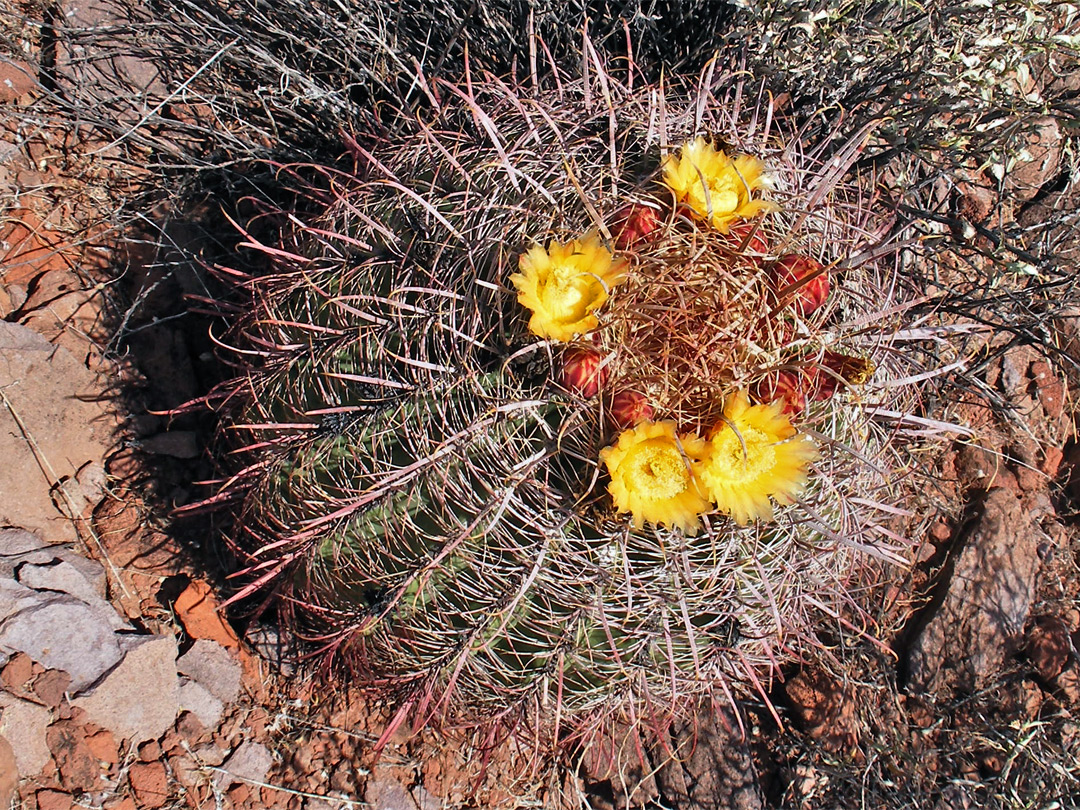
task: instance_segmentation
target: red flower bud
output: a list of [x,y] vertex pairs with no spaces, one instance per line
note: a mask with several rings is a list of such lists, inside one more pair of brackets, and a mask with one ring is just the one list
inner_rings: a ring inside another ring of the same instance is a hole
[[860,385],[868,381],[876,368],[869,359],[827,351],[818,366],[813,369],[811,396],[814,401],[823,401],[834,395],[840,385]]
[[812,400],[816,402],[824,401],[832,397],[836,392],[841,381],[829,371],[822,371],[819,367],[814,367],[811,371],[810,395]]
[[[774,268],[775,289],[777,293],[790,299],[791,304],[799,315],[806,316],[819,309],[825,302],[829,294],[830,284],[828,276],[819,262],[807,256],[792,254],[781,256]],[[810,279],[793,290],[787,289],[805,280]]]
[[633,391],[623,390],[613,396],[608,408],[608,417],[613,426],[621,430],[625,430],[643,421],[653,419],[654,411],[644,395]]
[[563,388],[584,398],[591,398],[596,396],[607,380],[607,368],[601,366],[603,359],[602,354],[586,349],[571,348],[565,351],[562,358],[562,366],[558,382]]
[[761,227],[755,227],[756,223],[747,221],[742,221],[729,227],[728,240],[734,250],[738,250],[742,246],[742,253],[747,254],[750,259],[756,263],[760,262],[763,254],[769,253],[769,246]]
[[646,239],[659,225],[659,218],[655,209],[643,205],[635,204],[622,209],[616,216],[614,232],[615,242],[615,247],[620,250],[628,250],[638,243]]
[[754,386],[754,393],[758,402],[770,403],[780,400],[783,404],[783,412],[790,416],[796,416],[805,410],[808,390],[812,388],[812,378],[808,373],[777,370],[770,372]]

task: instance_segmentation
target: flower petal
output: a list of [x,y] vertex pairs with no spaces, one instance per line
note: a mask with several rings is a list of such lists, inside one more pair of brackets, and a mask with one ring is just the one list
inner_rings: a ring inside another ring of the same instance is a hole
[[551,241],[546,249],[539,245],[534,245],[519,257],[519,272],[510,276],[510,281],[517,290],[519,303],[531,311],[529,329],[538,336],[558,341],[566,341],[597,328],[598,320],[593,313],[607,301],[610,288],[626,279],[627,263],[614,257],[594,233],[584,238],[562,243]]
[[751,198],[754,192],[765,187],[764,165],[758,158],[743,154],[732,159],[700,137],[683,146],[678,156],[669,155],[663,163],[663,181],[674,193],[678,201],[684,204],[722,233],[728,233],[734,220],[751,218],[763,212],[776,210],[777,206],[772,202]]
[[720,511],[730,515],[742,526],[753,520],[771,520],[773,516],[771,498],[782,504],[792,504],[806,482],[808,465],[817,455],[815,445],[804,435],[798,434],[782,410],[782,403],[751,406],[745,392],[738,392],[730,397],[725,405],[724,420],[716,425],[710,435],[707,453],[697,472],[703,486]]
[[601,451],[600,458],[606,465],[611,478],[609,491],[619,512],[630,512],[634,528],[640,528],[647,522],[681,528],[686,533],[695,533],[699,526],[699,516],[710,509],[710,503],[703,493],[694,474],[694,468],[704,455],[707,444],[699,437],[689,434],[677,437],[674,422],[643,422],[636,427],[622,432],[616,444]]

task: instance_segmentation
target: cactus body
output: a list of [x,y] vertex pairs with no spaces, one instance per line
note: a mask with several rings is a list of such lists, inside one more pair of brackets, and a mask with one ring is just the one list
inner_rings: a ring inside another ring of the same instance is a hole
[[[820,457],[800,503],[779,509],[776,522],[740,526],[722,514],[707,515],[697,534],[634,523],[611,506],[599,453],[616,435],[606,409],[630,392],[648,413],[700,432],[722,417],[724,394],[758,388],[779,369],[815,369],[829,350],[871,358],[880,381],[909,373],[882,340],[894,327],[876,313],[896,308],[889,269],[853,257],[879,245],[884,231],[859,190],[838,183],[850,147],[831,164],[776,130],[761,102],[743,110],[719,87],[633,90],[605,80],[526,97],[501,84],[443,88],[447,102],[429,118],[407,122],[393,141],[352,144],[356,172],[326,172],[333,199],[311,215],[292,215],[276,246],[257,245],[273,263],[272,273],[251,281],[254,313],[235,327],[232,341],[258,359],[235,388],[246,395],[232,427],[249,426],[255,435],[237,540],[262,583],[272,571],[303,638],[351,663],[366,682],[424,712],[469,723],[529,721],[542,728],[581,728],[595,717],[664,718],[718,683],[760,682],[801,645],[814,643],[814,621],[843,613],[864,552],[892,553],[876,541],[876,501],[888,502],[891,430],[871,419],[869,400],[902,412],[902,386],[865,385],[810,403],[800,425],[821,443]],[[615,247],[629,205],[659,212],[624,245],[632,270],[600,311],[598,331],[562,344],[533,337],[509,282],[521,253],[536,243],[593,232]],[[774,179],[775,212],[722,234],[674,203],[658,180],[664,155],[703,131],[761,158]],[[830,301],[804,317],[777,296],[769,261],[797,251],[835,272]],[[608,359],[599,395],[560,385],[564,353],[591,352]]]

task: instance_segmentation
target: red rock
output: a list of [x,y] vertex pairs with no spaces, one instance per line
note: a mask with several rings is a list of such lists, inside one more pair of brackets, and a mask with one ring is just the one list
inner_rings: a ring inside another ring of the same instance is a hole
[[219,787],[224,788],[236,783],[246,783],[253,784],[264,783],[273,764],[273,756],[265,745],[247,739],[236,748],[223,763],[222,769],[214,778]]
[[824,671],[804,669],[784,685],[784,691],[800,723],[810,736],[821,741],[825,749],[834,752],[849,751],[857,745],[859,737],[859,729],[854,695],[844,688],[840,681],[833,675]]
[[208,785],[197,785],[187,790],[185,798],[187,806],[193,810],[208,810],[215,809],[221,805],[216,799],[211,789]]
[[61,704],[72,682],[71,676],[66,672],[59,670],[49,670],[37,677],[34,681],[32,687],[34,693],[47,707],[56,708]]
[[602,365],[604,358],[600,353],[586,349],[571,348],[564,352],[558,380],[561,387],[584,398],[588,399],[596,396],[606,382],[608,374],[606,367]]
[[1036,196],[1041,188],[1058,174],[1062,161],[1064,140],[1058,119],[1050,115],[1025,121],[1026,144],[1024,146],[1024,153],[1028,159],[1016,163],[1002,181],[1006,193],[1010,192],[1019,202],[1026,202]]
[[1042,689],[1038,685],[1031,681],[1026,681],[1021,684],[1020,704],[1025,717],[1029,719],[1034,719],[1038,717],[1045,699],[1045,695]]
[[260,800],[258,804],[259,808],[286,808],[291,798],[290,794],[284,791],[268,787],[263,787],[259,792]]
[[183,749],[183,741],[175,729],[169,729],[162,737],[160,743],[161,750],[170,754]]
[[[144,515],[145,508],[134,494],[122,490],[114,492],[116,496],[103,500],[94,511],[94,526],[101,539],[110,562],[119,568],[167,576],[178,574],[180,550],[174,541],[164,534],[150,531],[145,524]],[[131,581],[137,591],[140,583],[142,588],[149,588],[145,583],[153,582],[153,590],[149,593],[156,596],[159,580],[144,576],[135,576]]]
[[[54,719],[48,709],[34,702],[15,697],[5,692],[0,692],[0,734],[11,744],[21,776],[34,776],[52,763],[53,759],[46,742],[46,732],[49,725]],[[52,786],[45,783],[38,782],[37,787]],[[0,802],[0,808],[5,807]]]
[[135,802],[133,798],[129,796],[119,798],[113,798],[106,800],[103,806],[104,810],[137,810]]
[[222,764],[229,755],[228,750],[219,746],[213,742],[209,742],[195,747],[191,749],[191,753],[203,766],[216,767]]
[[89,735],[85,738],[86,744],[98,760],[111,765],[118,764],[119,760],[118,744],[112,732],[106,729],[100,729],[96,733]]
[[1049,683],[1062,672],[1071,659],[1072,647],[1068,627],[1060,617],[1052,615],[1046,615],[1036,618],[1026,633],[1025,642],[1025,652],[1043,680]]
[[5,221],[0,226],[0,264],[5,270],[5,285],[17,284],[26,287],[33,280],[52,270],[70,271],[72,264],[63,245],[52,241],[41,220],[32,212],[26,209],[16,209],[5,215]]
[[608,407],[607,414],[609,420],[613,426],[621,430],[629,428],[643,421],[653,419],[654,411],[644,395],[633,391],[622,391],[614,395]]
[[136,743],[161,737],[174,724],[178,710],[179,686],[175,668],[176,640],[169,635],[139,637],[138,641],[133,640],[123,660],[89,691],[85,692],[74,700],[76,706],[86,711],[88,719],[99,726],[108,728],[120,739],[127,739]]
[[220,606],[208,583],[201,580],[193,580],[175,601],[174,609],[185,630],[190,637],[197,639],[210,639],[227,648],[239,650],[240,644],[237,634],[221,615]]
[[0,103],[12,103],[37,88],[38,84],[33,67],[25,61],[17,61],[6,58],[0,58]]
[[996,680],[1005,661],[1015,652],[1035,594],[1041,563],[1037,549],[1045,537],[1032,510],[1025,507],[1015,490],[998,487],[987,490],[985,497],[979,498],[971,520],[964,523],[962,548],[955,557],[947,589],[932,615],[909,645],[907,652],[908,689],[923,693],[968,693]]
[[918,545],[914,559],[916,563],[922,563],[929,562],[937,554],[938,550],[937,546],[940,545],[932,541],[923,541]]
[[33,662],[26,654],[20,652],[13,656],[0,674],[0,681],[5,689],[15,694],[22,694],[27,683],[33,675]]
[[261,738],[266,728],[271,722],[270,716],[266,709],[261,707],[253,707],[247,714],[244,721],[244,725],[248,732],[249,737],[256,738]]
[[991,484],[1000,480],[1001,476],[1012,476],[1011,472],[1005,469],[1000,459],[1000,454],[992,447],[986,447],[973,443],[963,445],[955,456],[954,465],[956,478],[962,489],[974,488],[981,489],[989,489]]
[[168,757],[169,770],[173,779],[182,787],[189,791],[205,780],[206,772],[204,766],[191,755],[182,752]]
[[191,746],[199,745],[210,740],[211,732],[204,725],[195,714],[189,711],[185,711],[179,717],[176,724],[176,735]]
[[1063,452],[1061,448],[1050,446],[1045,451],[1041,469],[1048,479],[1053,480],[1057,477],[1063,458]]
[[[243,667],[234,654],[215,642],[199,638],[177,661],[178,672],[196,682],[196,687],[204,692],[206,698],[213,698],[223,704],[215,709],[219,715],[223,707],[234,704],[241,691],[243,683]],[[205,713],[205,708],[216,708],[204,704],[204,712],[196,712],[205,725],[211,727],[216,726],[219,722]],[[189,709],[194,711],[199,702],[197,694],[189,691],[189,695],[194,694],[194,700]]]
[[6,808],[10,807],[19,779],[19,775],[14,753],[10,744],[4,737],[0,736],[0,808]]
[[168,789],[168,783],[165,765],[160,761],[146,763],[142,762],[133,763],[129,769],[129,781],[139,807],[145,810],[154,810],[163,806],[169,800]]
[[809,315],[821,308],[826,301],[830,290],[828,273],[819,262],[807,256],[789,253],[778,260],[773,268],[775,291],[789,302],[793,309],[802,316]]
[[249,786],[243,783],[238,783],[229,788],[226,792],[234,807],[238,807],[246,802],[250,796],[251,791]]
[[989,186],[962,181],[957,186],[959,197],[956,202],[956,209],[957,215],[972,223],[979,224],[983,223],[997,207],[998,200],[996,191]]
[[64,792],[48,789],[37,791],[35,796],[37,804],[38,810],[71,810],[73,803],[73,799],[71,794]]
[[1062,617],[1070,631],[1074,636],[1074,646],[1080,647],[1080,618],[1080,609],[1071,607],[1064,610]]
[[154,740],[149,740],[142,743],[138,746],[138,753],[141,761],[145,763],[153,762],[161,758],[162,752],[161,746]]
[[[1,319],[0,381],[15,412],[19,414],[26,430],[35,439],[33,451],[8,417],[0,434],[0,493],[18,493],[18,497],[5,498],[2,524],[19,526],[52,542],[76,538],[76,526],[57,511],[54,496],[67,508],[69,496],[74,504],[85,503],[77,483],[78,468],[101,457],[107,450],[109,424],[114,422],[99,397],[90,397],[90,391],[101,391],[101,381],[86,369],[86,364],[75,353],[52,344],[36,332],[10,319]],[[40,460],[48,459],[61,486],[51,489],[36,484],[41,478]],[[45,661],[34,649],[8,643],[9,648],[20,649],[38,660]],[[4,276],[15,270],[0,256]],[[24,610],[5,621],[28,619]],[[55,647],[51,651],[61,660],[69,657]],[[83,355],[88,351],[86,340],[80,337]]]
[[121,480],[135,480],[142,473],[143,467],[142,455],[133,445],[119,449],[109,455],[106,460],[106,469],[111,478]]
[[930,533],[934,545],[939,546],[950,540],[953,535],[952,529],[948,522],[943,519],[939,519],[931,526]]
[[1029,368],[1029,375],[1035,380],[1035,391],[1045,413],[1052,419],[1056,419],[1061,416],[1065,401],[1065,387],[1063,382],[1053,371],[1048,363],[1043,360],[1035,360]]
[[[369,778],[364,786],[364,801],[371,807],[386,808],[386,810],[409,810],[417,806],[413,797],[402,781],[390,775],[382,775],[375,773]],[[496,806],[501,806],[494,803],[493,797],[488,798]]]
[[62,785],[69,790],[88,792],[98,788],[101,774],[100,762],[86,741],[85,727],[73,720],[59,720],[46,729],[46,740],[58,769]]
[[1023,464],[1017,464],[1013,469],[1013,474],[1016,480],[1019,489],[1025,492],[1036,492],[1044,488],[1047,482],[1045,477],[1041,471],[1029,467]]
[[[92,328],[101,315],[100,296],[96,296],[93,290],[88,288],[69,267],[50,269],[37,275],[28,289],[28,294],[20,309],[26,314],[19,321],[40,333],[51,341],[63,333],[65,325],[85,331]],[[67,347],[78,355],[79,349],[77,343]]]
[[1080,670],[1072,668],[1060,673],[1055,680],[1054,685],[1059,691],[1065,702],[1070,705],[1075,705],[1080,704]]
[[646,240],[649,236],[659,226],[659,218],[656,210],[645,205],[635,204],[622,209],[616,216],[616,222],[614,230],[615,247],[620,250],[627,250]]

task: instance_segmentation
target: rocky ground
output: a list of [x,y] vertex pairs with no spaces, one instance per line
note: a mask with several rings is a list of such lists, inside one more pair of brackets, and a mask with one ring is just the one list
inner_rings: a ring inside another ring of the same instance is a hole
[[[40,808],[284,807],[317,810],[362,805],[389,810],[484,806],[573,804],[586,795],[597,807],[620,804],[619,779],[587,764],[581,774],[544,775],[523,750],[481,762],[469,745],[401,730],[378,761],[371,755],[383,716],[353,694],[328,694],[302,670],[296,674],[272,625],[228,620],[216,594],[224,593],[210,526],[169,522],[169,511],[199,497],[193,482],[208,475],[206,426],[194,417],[171,418],[167,412],[204,391],[214,372],[209,341],[183,314],[180,299],[195,283],[149,248],[144,252],[99,226],[107,197],[95,193],[119,182],[91,157],[105,146],[76,126],[49,128],[27,113],[42,90],[31,64],[4,57],[0,72],[0,416],[0,807]],[[850,772],[872,767],[864,752],[888,746],[882,759],[952,775],[927,806],[972,807],[976,784],[1025,766],[1028,753],[992,736],[993,729],[1050,727],[1076,790],[1070,797],[1056,782],[1044,798],[1065,807],[1080,794],[1080,768],[1066,759],[1080,750],[1080,615],[1076,502],[1080,492],[1071,382],[1058,359],[1027,345],[995,353],[993,338],[982,379],[1015,417],[1005,420],[978,402],[955,406],[947,415],[975,431],[926,462],[935,482],[915,515],[898,520],[918,544],[914,566],[894,587],[878,621],[891,631],[864,664],[796,670],[775,697],[793,731],[781,732],[761,707],[751,707],[748,740],[723,716],[694,730],[712,742],[678,764],[657,760],[632,780],[636,799],[662,798],[668,805],[762,807],[765,803],[812,807],[839,772],[831,754]],[[1053,326],[1053,342],[1075,359],[1080,358],[1080,313]],[[1049,166],[1050,147],[1032,156],[1027,185],[1039,190],[1061,174],[1060,160]],[[975,220],[1002,216],[1001,201],[970,193],[958,203]],[[1076,205],[1076,177],[1037,204],[1054,207]],[[125,330],[124,352],[113,342],[119,320]],[[990,695],[990,707],[957,695]],[[903,691],[880,687],[881,671]],[[116,301],[140,301],[123,316]],[[175,238],[195,238],[176,225]]]

